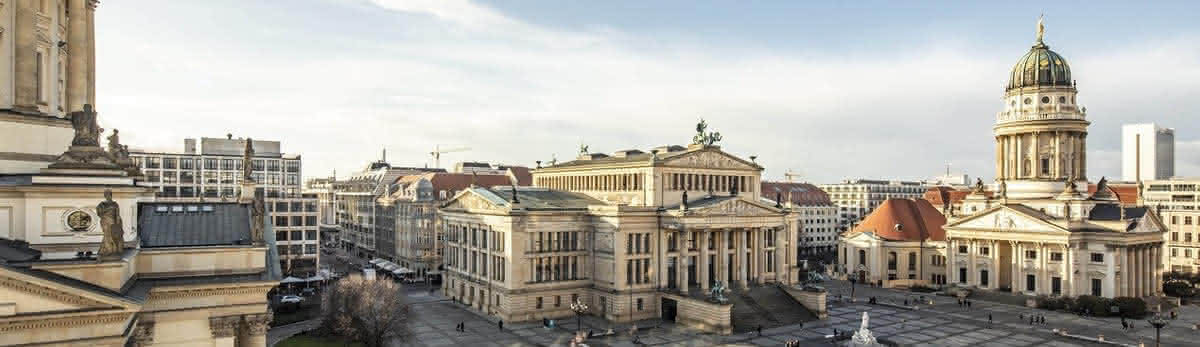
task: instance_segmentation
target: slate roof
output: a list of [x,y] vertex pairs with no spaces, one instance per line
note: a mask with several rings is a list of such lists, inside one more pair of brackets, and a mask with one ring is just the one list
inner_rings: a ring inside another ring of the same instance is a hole
[[39,259],[41,252],[28,247],[28,244],[24,242],[6,239],[0,239],[0,263],[13,262],[24,262]]
[[[142,248],[229,245],[248,245],[251,238],[250,223],[250,205],[228,202],[181,203],[177,202],[139,203],[138,230]],[[166,207],[167,212],[162,212],[157,208]],[[206,206],[211,207],[211,211],[206,211]],[[195,207],[194,211],[189,211],[189,207]],[[178,211],[176,207],[182,207],[182,211]]]
[[807,183],[771,182],[761,182],[761,197],[772,200],[773,206],[777,187],[783,198],[782,202],[789,201],[789,194],[792,205],[803,206],[831,206],[832,204],[828,194],[823,190],[813,184]]
[[1144,217],[1148,211],[1148,208],[1144,207],[1125,207],[1115,204],[1097,204],[1089,213],[1089,220],[1106,221],[1115,221],[1121,219],[1121,209],[1124,209],[1126,219],[1138,219]]
[[[606,205],[606,203],[585,194],[541,188],[517,187],[517,196],[520,207],[528,210],[547,209],[584,209],[592,205]],[[506,206],[511,205],[512,190],[511,186],[499,186],[490,188],[475,187],[471,189],[493,203]]]

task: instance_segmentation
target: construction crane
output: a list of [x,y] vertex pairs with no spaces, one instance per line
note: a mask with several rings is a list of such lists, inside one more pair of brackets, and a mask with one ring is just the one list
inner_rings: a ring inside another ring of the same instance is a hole
[[441,154],[447,153],[462,152],[471,150],[471,147],[459,147],[444,149],[442,149],[440,145],[435,145],[435,148],[430,153],[435,163],[435,168],[441,168],[440,162],[440,158]]
[[784,174],[789,183],[794,181],[794,179],[802,176],[800,173],[790,169],[788,169]]

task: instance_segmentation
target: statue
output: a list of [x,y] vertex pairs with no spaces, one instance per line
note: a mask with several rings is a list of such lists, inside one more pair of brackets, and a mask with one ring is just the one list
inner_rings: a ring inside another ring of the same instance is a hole
[[710,290],[709,296],[711,301],[719,303],[724,303],[728,300],[723,295],[726,289],[725,284],[719,281],[714,283]]
[[1000,198],[1005,199],[1007,198],[1007,187],[1006,182],[1004,179],[1000,179],[1000,181],[998,187],[998,192],[997,192]]
[[1036,42],[1040,44],[1041,43],[1043,43],[1044,29],[1044,15],[1040,15],[1037,23],[1037,27]]
[[781,193],[777,191],[776,193],[775,200],[775,206],[776,208],[780,208],[782,207],[781,200]]
[[97,119],[97,113],[93,111],[91,104],[85,104],[82,111],[71,112],[71,120],[74,131],[74,137],[72,141],[72,146],[99,146],[99,136],[104,130],[98,126]]
[[684,190],[682,194],[681,203],[681,209],[686,211],[688,208],[688,195],[686,190]]
[[974,186],[974,193],[983,194],[985,191],[984,185],[981,179],[977,177],[977,180]]
[[696,126],[697,134],[693,138],[693,144],[706,146],[710,146],[722,140],[722,135],[718,132],[711,132],[705,133],[708,126],[704,119],[700,119],[700,122]]
[[254,182],[252,174],[253,170],[252,163],[252,159],[255,152],[252,145],[252,139],[247,137],[245,145],[242,162],[243,178],[243,182],[248,183]]
[[100,225],[103,233],[103,237],[101,243],[98,253],[101,260],[110,259],[120,259],[124,250],[124,241],[123,237],[124,231],[119,205],[112,198],[112,189],[107,189],[103,192],[105,200],[99,203],[96,208],[96,212],[100,219]]
[[251,204],[251,239],[253,244],[258,245],[262,244],[264,241],[264,224],[265,206],[262,191],[255,191],[254,198]]
[[847,344],[847,346],[880,346],[871,332],[868,330],[869,316],[867,312],[863,312],[861,324],[859,330],[855,332],[851,339]]
[[515,182],[511,185],[511,189],[512,203],[515,204],[519,203],[518,197],[517,194],[516,184]]
[[580,147],[580,153],[581,155],[586,154],[588,154],[589,146],[584,144],[581,144]]
[[1075,192],[1077,189],[1076,177],[1074,175],[1070,175],[1067,180],[1066,185],[1064,192],[1068,192],[1071,193]]
[[108,138],[108,145],[107,143],[109,154],[111,155],[117,160],[128,157],[128,152],[126,147],[120,144],[119,135],[119,130],[114,128],[112,134]]

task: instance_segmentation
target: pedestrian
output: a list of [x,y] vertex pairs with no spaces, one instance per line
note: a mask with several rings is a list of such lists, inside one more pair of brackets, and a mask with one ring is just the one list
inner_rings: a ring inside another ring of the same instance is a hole
[[1024,316],[1023,313],[1019,313],[1019,319],[1024,320]]
[[993,320],[993,317],[991,313],[989,313],[988,316],[988,320],[989,324],[992,324]]
[[503,331],[503,328],[504,324],[503,320],[499,320],[498,323],[498,327],[500,331]]
[[1029,318],[1029,325],[1032,325],[1034,320],[1034,316],[1032,314]]
[[762,337],[762,332],[763,328],[762,325],[758,325],[757,328],[757,332],[758,336]]
[[1042,315],[1041,318],[1041,324],[1044,325],[1046,324],[1046,320],[1044,315]]
[[967,300],[967,307],[970,308],[971,306],[971,301],[969,300]]
[[1128,323],[1123,320],[1122,319],[1121,323],[1123,330],[1124,331],[1128,331]]

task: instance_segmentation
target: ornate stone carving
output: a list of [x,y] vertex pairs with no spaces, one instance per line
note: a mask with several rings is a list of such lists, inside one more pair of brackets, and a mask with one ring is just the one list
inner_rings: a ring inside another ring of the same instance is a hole
[[595,232],[595,248],[597,252],[603,253],[607,253],[611,254],[614,250],[613,233],[609,232]]
[[74,135],[71,147],[57,158],[55,163],[50,165],[50,169],[116,169],[120,168],[109,154],[99,146],[99,135],[104,130],[97,125],[97,114],[92,109],[90,104],[84,104],[84,110],[70,113]]
[[101,245],[98,252],[101,260],[112,259],[119,259],[124,251],[124,231],[123,224],[120,213],[120,207],[116,202],[112,200],[112,190],[107,188],[104,192],[105,201],[100,202],[96,207],[96,211],[100,218],[100,224],[103,234]]
[[72,112],[70,115],[72,126],[74,130],[74,136],[72,142],[72,146],[99,146],[99,136],[103,129],[98,126],[97,115],[90,104],[85,104],[82,111]]
[[241,316],[223,316],[221,317],[209,317],[210,326],[210,330],[214,338],[219,338],[232,337],[236,336],[238,326],[241,321]]
[[246,183],[254,182],[252,175],[253,170],[252,165],[252,159],[254,155],[255,151],[254,151],[251,138],[247,138],[245,144],[242,161],[243,177],[243,182],[248,182]]
[[95,227],[94,219],[91,214],[86,211],[80,209],[76,209],[67,212],[64,216],[63,221],[68,230],[76,232],[86,232],[91,230]]
[[701,151],[701,152],[690,154],[677,159],[669,160],[668,164],[700,168],[740,169],[753,169],[752,167],[732,158],[732,157],[712,151]]
[[241,318],[243,318],[242,325],[248,335],[253,336],[266,335],[269,328],[269,324],[273,319],[273,314],[269,309],[266,313],[246,315]]
[[256,191],[254,195],[254,199],[251,203],[251,240],[256,245],[261,245],[264,241],[264,226],[265,204],[262,192]]
[[154,329],[155,322],[151,321],[139,321],[133,333],[131,341],[134,346],[138,347],[149,346],[153,343]]

